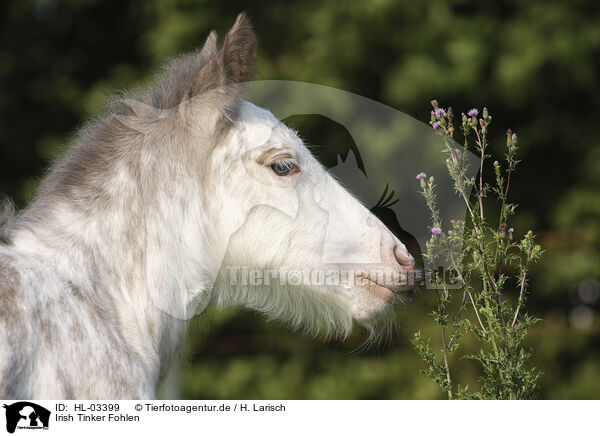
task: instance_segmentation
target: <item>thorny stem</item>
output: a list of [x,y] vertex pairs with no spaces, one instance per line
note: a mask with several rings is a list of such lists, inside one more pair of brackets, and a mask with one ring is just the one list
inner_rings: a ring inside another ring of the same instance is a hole
[[455,339],[455,335],[458,329],[459,328],[458,323],[460,320],[461,315],[465,305],[466,299],[466,291],[467,290],[463,291],[463,295],[460,307],[457,316],[455,320],[455,326],[451,335],[450,342],[449,340],[448,349],[452,346]]
[[[496,264],[496,261],[498,257],[498,252],[500,252],[500,257],[497,263],[498,265],[498,275],[502,275],[502,268],[504,264],[504,260],[507,254],[510,244],[506,244],[506,247],[504,244],[504,240],[500,240],[500,244],[496,248],[495,256],[494,257],[494,264]],[[504,249],[500,248],[504,247]]]
[[[448,382],[448,399],[452,400],[453,397],[452,392],[451,377],[449,364],[448,359],[448,347],[446,344],[446,328],[444,324],[442,324],[441,329],[441,336],[445,370],[446,374],[446,378]],[[445,305],[442,305],[438,289],[436,293],[438,302],[438,307],[441,314],[445,316],[446,312]]]
[[515,324],[522,304],[523,299],[523,295],[526,281],[526,276],[528,269],[529,259],[529,255],[526,260],[526,263],[522,274],[521,281],[520,291],[517,306],[514,317],[512,322],[511,327],[514,327]]
[[484,220],[483,197],[482,190],[483,192],[483,167],[485,155],[485,135],[480,136],[477,128],[474,128],[475,132],[477,136],[477,142],[481,151],[480,167],[479,178],[479,190],[478,197],[480,212],[480,217],[482,221]]
[[[505,350],[508,354],[513,355],[508,345],[506,333],[506,323],[501,311],[503,302],[502,297],[502,292],[500,287],[496,282],[485,266],[484,260],[482,254],[476,249],[475,251],[478,255],[480,261],[482,265],[482,269],[486,274],[488,279],[493,286],[496,291],[498,299],[499,309],[499,316],[501,320],[502,324],[502,334],[505,346]],[[486,284],[485,279],[483,283],[484,289],[484,293],[486,290]],[[495,351],[496,349],[495,343],[493,343]]]
[[[504,210],[508,197],[508,193],[510,184],[510,180],[513,168],[513,155],[509,150],[508,158],[507,181],[503,196],[502,197],[502,202],[500,210],[499,223],[499,232],[505,222]],[[500,259],[498,265],[498,269],[499,273],[501,273],[505,255],[508,248],[508,245],[503,256],[501,252]],[[498,253],[498,247],[497,247],[494,260],[496,260]]]
[[[481,263],[482,272],[486,274],[488,279],[495,289],[497,289],[497,284],[496,282],[489,272],[485,267],[485,263],[482,254],[480,253],[478,248],[475,248],[475,252],[479,257],[479,259]],[[484,287],[485,285],[485,280],[484,283]],[[485,290],[485,286],[484,288],[484,292]]]
[[512,155],[509,151],[509,163],[507,171],[507,182],[505,190],[502,201],[502,206],[500,210],[500,225],[502,224],[503,220],[502,221],[504,210],[505,205],[507,198],[510,184],[510,180],[512,171]]
[[[490,340],[491,340],[495,356],[498,357],[498,350],[496,342],[493,334],[490,334]],[[489,327],[490,332],[493,332],[493,326],[489,317],[487,317],[488,329]],[[487,299],[485,302],[486,308],[489,313],[490,309],[489,302]],[[485,281],[484,283],[484,293],[486,288],[485,285]]]
[[[466,295],[468,295],[475,313],[480,326],[484,333],[487,334],[487,330],[485,328],[480,316],[477,306],[474,301],[473,297],[471,293],[468,289],[472,274],[472,269],[469,274],[469,279],[470,280],[466,281],[460,272],[460,270],[455,264],[453,258],[453,265],[456,271],[458,272],[460,281],[465,288]],[[470,247],[468,245],[464,250],[468,251]],[[461,309],[465,306],[461,304]],[[463,302],[464,304],[464,294],[463,296]],[[460,317],[460,311],[459,315]],[[458,317],[457,320],[458,322]]]
[[[463,199],[464,200],[467,207],[470,215],[474,223],[475,223],[475,215],[471,207],[470,201],[468,199],[463,187],[459,185],[457,180],[457,188]],[[457,158],[454,151],[453,147],[446,141],[445,144],[450,153],[450,155],[453,161],[456,165],[458,165]],[[465,149],[467,145],[468,144],[465,144]]]
[[[469,277],[466,281],[460,272],[460,270],[456,264],[455,258],[451,257],[452,265],[457,273],[460,281],[465,290],[464,290],[462,299],[461,303],[455,322],[455,327],[452,333],[452,336],[448,346],[449,349],[454,341],[456,332],[460,326],[457,325],[460,319],[463,310],[465,306],[467,292],[467,288],[471,280],[472,272],[472,269],[469,273]],[[473,307],[482,328],[485,332],[485,329],[479,317],[479,314],[471,296],[469,292],[470,299],[473,304]],[[465,249],[468,250],[469,246]]]
[[[498,293],[499,314],[502,324],[502,333],[505,347],[505,351],[511,356],[512,356],[512,352],[508,344],[508,342],[506,332],[506,323],[503,315],[502,314],[502,304],[503,306],[502,292],[500,288],[498,288],[498,290],[497,295]],[[510,367],[510,363],[509,361],[509,365]]]
[[475,220],[475,216],[473,211],[471,207],[467,197],[464,191],[464,190],[461,189],[460,192],[466,204],[471,217],[474,222]]
[[472,295],[470,291],[467,291],[469,297],[473,308],[481,328],[482,328],[483,332],[487,334],[487,330],[486,330],[480,317],[479,312],[475,303],[473,299]]

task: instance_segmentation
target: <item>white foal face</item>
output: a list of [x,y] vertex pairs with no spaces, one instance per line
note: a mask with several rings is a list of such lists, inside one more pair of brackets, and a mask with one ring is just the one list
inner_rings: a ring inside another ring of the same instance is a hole
[[242,304],[280,316],[311,318],[307,313],[295,315],[290,312],[315,311],[310,302],[317,301],[356,320],[369,321],[389,309],[394,296],[407,289],[406,276],[414,270],[414,261],[404,245],[366,208],[341,186],[312,155],[295,133],[267,111],[244,101],[241,106],[238,120],[223,142],[215,147],[210,156],[209,171],[212,188],[207,206],[214,223],[212,246],[221,251],[218,258],[223,260],[217,291],[220,302]]

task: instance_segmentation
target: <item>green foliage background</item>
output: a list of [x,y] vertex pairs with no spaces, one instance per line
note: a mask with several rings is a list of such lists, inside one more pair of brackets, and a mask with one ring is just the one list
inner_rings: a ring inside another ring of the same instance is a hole
[[[375,99],[427,122],[432,97],[459,110],[487,105],[494,116],[491,141],[500,159],[505,129],[509,127],[519,134],[521,164],[514,179],[513,201],[520,204],[513,224],[517,237],[532,228],[547,254],[533,272],[528,312],[544,320],[532,329],[528,340],[535,352],[535,364],[543,371],[540,398],[600,398],[600,303],[600,140],[598,133],[600,89],[595,82],[600,76],[600,4],[594,0],[557,1],[402,1],[382,0],[360,1],[311,0],[296,2],[169,0],[9,0],[0,3],[0,191],[25,206],[48,163],[62,150],[74,129],[99,111],[110,93],[146,81],[164,58],[200,46],[211,27],[224,34],[240,10],[246,10],[254,23],[259,40],[258,79],[300,80],[332,86]],[[276,322],[268,322],[256,314],[234,309],[210,313],[195,322],[188,346],[190,357],[179,374],[182,395],[187,398],[299,398],[330,399],[443,398],[443,393],[420,372],[423,367],[408,340],[417,329],[436,338],[429,313],[435,302],[426,292],[398,313],[402,331],[396,343],[384,350],[358,354],[353,351],[364,335],[360,330],[343,343],[328,343],[287,332]],[[461,383],[477,384],[477,368],[467,361],[459,361],[457,376]]]

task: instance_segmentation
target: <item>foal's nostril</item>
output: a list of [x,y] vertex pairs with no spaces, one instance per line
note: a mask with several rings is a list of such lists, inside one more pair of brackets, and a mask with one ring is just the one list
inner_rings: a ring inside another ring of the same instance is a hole
[[395,246],[393,250],[396,261],[401,265],[405,267],[414,267],[415,263],[414,259],[413,258],[407,251],[403,249],[398,246]]

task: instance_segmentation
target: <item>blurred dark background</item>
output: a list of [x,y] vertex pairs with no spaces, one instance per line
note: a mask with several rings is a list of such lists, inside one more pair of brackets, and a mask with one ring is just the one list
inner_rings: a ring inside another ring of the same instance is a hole
[[[306,81],[336,87],[374,99],[427,122],[432,97],[458,111],[487,106],[493,115],[492,140],[494,158],[502,159],[505,130],[509,127],[519,135],[522,162],[513,181],[513,201],[520,205],[512,224],[518,236],[533,228],[546,254],[533,271],[529,312],[543,320],[532,329],[527,343],[535,351],[535,364],[544,372],[539,398],[600,398],[600,140],[598,136],[600,93],[600,4],[596,0],[546,1],[461,1],[457,0],[341,2],[330,0],[291,2],[169,0],[124,0],[117,2],[89,0],[4,0],[0,5],[0,190],[22,207],[27,204],[42,174],[76,128],[99,112],[111,93],[145,82],[165,58],[200,46],[212,27],[224,34],[242,9],[248,12],[259,39],[258,79],[280,79]],[[359,354],[353,351],[365,336],[359,329],[347,341],[330,343],[288,332],[276,322],[267,322],[260,315],[237,309],[211,311],[195,322],[188,346],[190,357],[177,376],[184,398],[329,398],[334,399],[443,398],[437,387],[418,371],[423,368],[407,340],[418,329],[436,336],[430,316],[433,300],[425,295],[398,311],[402,332],[393,347]],[[477,386],[476,364],[457,360],[457,380]]]

